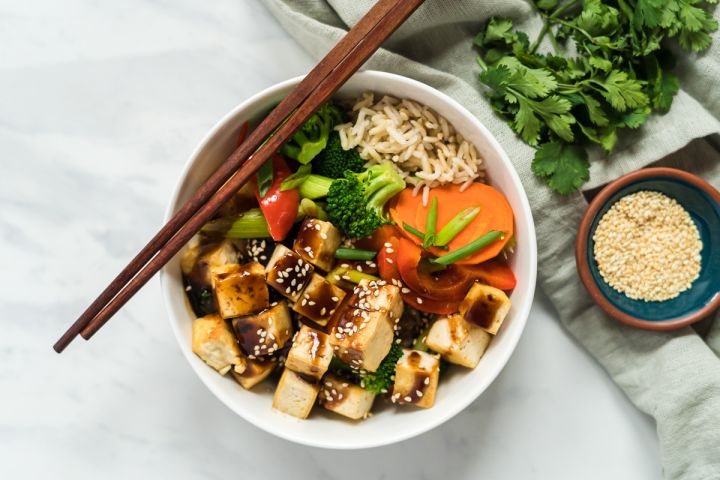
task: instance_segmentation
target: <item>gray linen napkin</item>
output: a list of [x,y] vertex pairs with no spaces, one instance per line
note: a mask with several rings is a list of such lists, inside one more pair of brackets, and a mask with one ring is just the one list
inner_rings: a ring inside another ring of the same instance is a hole
[[[636,406],[656,420],[666,479],[720,479],[720,322],[706,321],[703,337],[692,327],[668,333],[645,332],[626,327],[609,318],[591,302],[577,275],[574,260],[574,237],[587,204],[581,192],[564,198],[552,193],[529,171],[533,151],[514,136],[513,132],[492,113],[479,84],[471,42],[484,20],[494,15],[511,16],[519,27],[531,33],[539,32],[541,21],[525,1],[428,0],[367,63],[366,68],[389,71],[415,78],[452,96],[479,118],[496,136],[513,161],[529,197],[537,227],[540,286],[552,300],[566,329],[598,360]],[[622,135],[615,153],[607,160],[595,151],[588,188],[599,186],[621,175],[655,162],[696,172],[716,186],[720,186],[720,34],[716,33],[712,48],[702,56],[681,57],[677,69],[682,86],[668,115],[652,117],[639,131]],[[313,55],[320,59],[371,6],[373,0],[263,0],[289,33]]]

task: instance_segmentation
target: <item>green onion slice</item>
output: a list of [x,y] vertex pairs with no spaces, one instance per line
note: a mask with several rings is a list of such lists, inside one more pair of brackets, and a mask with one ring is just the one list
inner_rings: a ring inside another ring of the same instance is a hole
[[363,261],[372,260],[377,254],[377,252],[371,250],[367,250],[350,248],[338,248],[335,252],[335,257],[339,259],[350,260],[359,260]]
[[504,236],[505,232],[495,231],[491,231],[464,246],[443,256],[431,260],[431,262],[443,265],[449,265],[469,256],[494,242]]
[[437,197],[433,197],[430,204],[426,221],[426,230],[422,244],[423,248],[428,248],[435,243],[435,236],[437,219],[438,211],[438,201]]
[[469,207],[461,211],[442,228],[436,237],[436,246],[445,246],[451,241],[470,224],[479,213],[481,209],[479,207]]

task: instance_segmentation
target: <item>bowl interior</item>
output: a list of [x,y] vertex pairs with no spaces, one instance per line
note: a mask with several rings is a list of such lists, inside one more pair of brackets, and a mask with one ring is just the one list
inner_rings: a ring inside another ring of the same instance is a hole
[[[514,211],[518,244],[510,262],[519,282],[511,297],[514,307],[477,368],[473,370],[451,369],[441,382],[434,407],[428,410],[401,408],[375,408],[373,417],[361,422],[350,422],[316,407],[309,420],[301,421],[271,410],[271,401],[274,385],[270,382],[256,386],[252,391],[245,391],[229,377],[223,377],[207,366],[191,352],[191,323],[194,317],[183,291],[178,256],[164,268],[161,277],[163,293],[171,324],[181,349],[195,371],[208,388],[224,403],[239,415],[264,430],[290,440],[314,446],[345,449],[378,446],[406,439],[428,430],[447,420],[471,403],[492,381],[504,366],[515,347],[524,328],[534,293],[536,272],[536,248],[534,228],[528,202],[517,175],[503,150],[483,125],[455,101],[428,86],[401,76],[379,72],[362,72],[352,77],[338,93],[337,97],[355,97],[368,90],[416,100],[427,105],[448,119],[465,138],[474,143],[485,160],[491,184],[506,195]],[[240,105],[217,124],[192,155],[182,174],[170,203],[166,218],[170,216],[228,155],[234,148],[239,128],[246,121],[257,123],[271,106],[280,101],[301,79],[296,78],[269,88]]]
[[[665,322],[689,315],[711,303],[720,289],[720,207],[705,191],[682,179],[669,176],[656,176],[642,179],[625,186],[613,194],[598,211],[591,224],[587,241],[587,263],[591,274],[599,290],[608,302],[625,314],[643,320],[653,322]],[[661,302],[649,302],[631,299],[611,287],[603,280],[593,256],[594,246],[593,235],[601,218],[617,200],[624,196],[642,190],[656,191],[673,198],[687,210],[698,229],[703,245],[701,256],[701,270],[699,278],[693,283],[692,287],[673,299]]]

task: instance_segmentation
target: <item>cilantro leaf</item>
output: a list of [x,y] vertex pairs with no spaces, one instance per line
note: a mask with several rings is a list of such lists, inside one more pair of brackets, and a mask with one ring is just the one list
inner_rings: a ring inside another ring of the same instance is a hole
[[543,144],[536,152],[531,167],[533,172],[536,176],[546,178],[551,189],[563,195],[567,195],[578,189],[589,177],[589,164],[585,150],[577,145],[556,141]]
[[628,74],[624,71],[612,70],[604,80],[594,80],[593,82],[599,85],[603,88],[600,92],[616,110],[623,112],[629,109],[648,103],[648,97],[642,90],[645,82],[638,80],[628,78]]

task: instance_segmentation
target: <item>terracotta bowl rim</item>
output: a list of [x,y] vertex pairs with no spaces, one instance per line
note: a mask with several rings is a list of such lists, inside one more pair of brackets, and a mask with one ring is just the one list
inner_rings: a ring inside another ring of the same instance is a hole
[[601,292],[590,270],[587,260],[587,241],[592,223],[600,210],[617,191],[637,181],[655,177],[662,177],[678,179],[690,184],[711,196],[716,203],[720,204],[720,192],[707,182],[698,176],[682,170],[666,167],[652,167],[642,169],[626,174],[605,186],[590,203],[582,219],[576,240],[575,248],[576,266],[581,279],[587,291],[600,308],[613,318],[630,326],[653,331],[666,331],[678,329],[692,324],[701,320],[720,307],[720,295],[716,294],[713,299],[701,308],[685,315],[662,321],[651,321],[638,318],[621,311],[611,303]]

